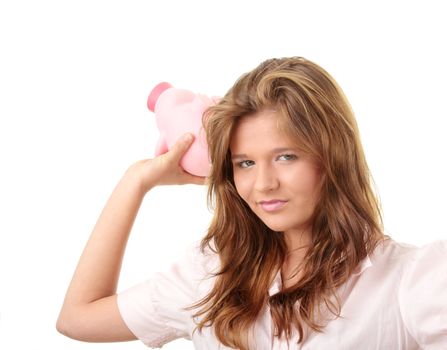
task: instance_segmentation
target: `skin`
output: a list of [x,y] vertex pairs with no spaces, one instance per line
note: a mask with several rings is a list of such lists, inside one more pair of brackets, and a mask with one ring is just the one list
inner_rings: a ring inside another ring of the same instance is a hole
[[[286,286],[291,285],[297,281],[298,274],[297,268],[301,262],[306,250],[309,245],[311,228],[310,221],[315,209],[319,196],[321,184],[321,175],[313,161],[298,149],[295,142],[284,134],[277,126],[277,112],[270,110],[264,110],[255,114],[242,117],[235,128],[230,147],[232,156],[234,180],[238,192],[241,197],[258,217],[272,230],[284,233],[289,252],[282,271]],[[282,201],[277,204],[262,204],[263,201],[269,201],[278,199]]]

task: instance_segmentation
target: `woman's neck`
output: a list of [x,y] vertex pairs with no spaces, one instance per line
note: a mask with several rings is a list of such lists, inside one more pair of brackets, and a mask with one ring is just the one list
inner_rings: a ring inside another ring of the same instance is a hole
[[310,247],[311,241],[311,230],[309,229],[303,230],[299,230],[295,229],[295,230],[284,231],[284,236],[287,247],[287,255],[291,254],[294,255],[298,254],[300,255]]

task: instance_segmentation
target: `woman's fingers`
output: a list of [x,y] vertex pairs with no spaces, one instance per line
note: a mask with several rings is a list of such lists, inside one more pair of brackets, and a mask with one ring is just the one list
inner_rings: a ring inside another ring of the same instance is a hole
[[169,151],[157,157],[138,162],[133,166],[136,168],[135,172],[140,174],[143,192],[145,193],[155,186],[162,185],[193,184],[204,185],[206,178],[193,175],[187,172],[181,167],[180,162],[181,159],[191,145],[194,140],[194,135],[189,133],[179,138]]
[[180,137],[168,153],[171,160],[176,162],[178,163],[191,145],[194,140],[194,135],[190,133],[187,133]]
[[179,163],[181,159],[194,141],[194,134],[188,133],[180,137],[177,141],[166,155],[169,159],[169,161],[175,163],[180,168],[182,172],[181,177],[181,183],[186,184],[193,184],[204,185],[206,178],[193,175],[181,169]]
[[204,185],[206,181],[206,178],[193,175],[186,172],[184,172],[183,180],[184,178],[184,184],[189,184]]
[[159,178],[158,184],[162,185],[171,184],[194,184],[203,185],[205,182],[205,178],[193,175],[185,171],[180,165],[180,161],[194,141],[194,134],[188,133],[181,136],[168,152],[161,155],[155,158],[154,161],[160,165],[155,168],[162,169]]

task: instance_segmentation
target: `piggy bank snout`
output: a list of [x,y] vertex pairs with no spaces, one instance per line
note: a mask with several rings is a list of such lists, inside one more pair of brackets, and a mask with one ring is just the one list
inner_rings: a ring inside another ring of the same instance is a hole
[[147,102],[147,106],[150,111],[153,112],[155,111],[155,106],[158,99],[162,93],[166,90],[173,87],[172,86],[172,85],[166,82],[162,82],[154,87],[148,97]]

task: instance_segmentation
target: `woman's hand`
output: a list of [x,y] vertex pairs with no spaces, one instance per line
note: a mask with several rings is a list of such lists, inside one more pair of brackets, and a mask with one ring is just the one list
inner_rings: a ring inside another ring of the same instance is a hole
[[182,157],[191,145],[194,139],[193,135],[188,133],[182,136],[175,144],[170,151],[155,158],[142,160],[135,163],[128,169],[126,175],[137,177],[144,195],[146,193],[152,188],[156,186],[163,185],[202,184],[205,184],[205,178],[192,175],[183,170],[179,164]]

